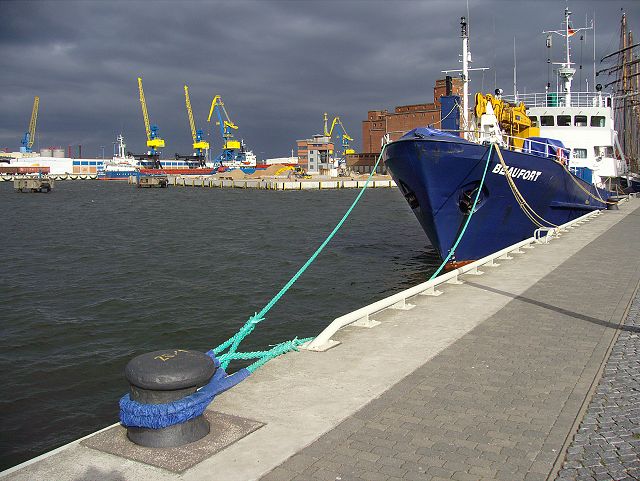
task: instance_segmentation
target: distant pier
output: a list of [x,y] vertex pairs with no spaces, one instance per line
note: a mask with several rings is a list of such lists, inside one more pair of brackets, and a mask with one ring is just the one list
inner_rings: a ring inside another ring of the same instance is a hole
[[167,175],[140,175],[138,176],[133,176],[129,178],[129,183],[135,184],[139,188],[166,188],[169,183]]
[[[222,178],[210,176],[197,176],[188,175],[184,176],[169,176],[169,182],[171,186],[189,187],[222,188],[278,190],[312,190],[362,188],[366,184],[366,179],[335,178],[331,179],[298,179],[294,180],[282,179],[242,179]],[[380,176],[369,181],[368,188],[383,188],[396,187],[395,183],[389,176]]]
[[[317,337],[328,350],[301,350],[266,364],[245,381],[216,398],[205,414],[212,424],[212,432],[192,445],[158,451],[134,446],[125,438],[125,429],[117,424],[1,473],[6,480],[55,479],[59,481],[103,479],[199,481],[204,479],[283,481],[487,479],[526,480],[581,479],[578,473],[638,477],[639,427],[631,421],[617,425],[609,420],[626,408],[635,421],[634,398],[629,405],[619,394],[634,388],[624,370],[626,365],[637,365],[640,342],[637,325],[640,270],[637,241],[640,236],[640,199],[630,198],[616,210],[592,213],[560,230],[548,243],[529,239],[480,262],[384,299],[363,299],[363,303],[377,301],[337,319],[328,335]],[[619,382],[608,374],[621,365]],[[599,407],[603,403],[616,409],[611,415]],[[609,392],[616,403],[605,400]]]
[[14,178],[14,189],[19,192],[46,193],[50,192],[54,186],[54,181],[47,176],[18,176]]
[[[79,174],[65,173],[63,174],[47,174],[48,178],[55,181],[76,180],[94,180],[98,179],[97,174]],[[0,174],[0,182],[12,182],[15,180],[25,176],[22,174]]]

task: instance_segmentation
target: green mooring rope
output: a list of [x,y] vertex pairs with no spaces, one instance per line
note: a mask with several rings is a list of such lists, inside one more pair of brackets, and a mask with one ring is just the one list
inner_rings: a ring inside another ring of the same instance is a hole
[[257,351],[246,353],[237,353],[236,351],[239,345],[255,328],[258,323],[262,322],[269,311],[291,287],[313,262],[342,226],[361,198],[377,168],[385,149],[384,145],[377,159],[373,168],[364,185],[349,208],[328,236],[305,263],[268,303],[258,312],[251,316],[235,335],[212,350],[217,355],[228,349],[226,353],[219,356],[221,366],[224,370],[232,360],[241,359],[259,359],[246,368],[252,372],[269,360],[292,350],[297,350],[298,346],[314,338],[295,339],[278,344],[268,351]]
[[433,280],[441,271],[454,253],[462,238],[473,215],[482,190],[490,161],[493,148],[493,144],[490,144],[482,178],[471,210],[469,215],[467,218],[462,230],[453,246],[450,250],[447,256],[436,271],[430,278],[429,280]]

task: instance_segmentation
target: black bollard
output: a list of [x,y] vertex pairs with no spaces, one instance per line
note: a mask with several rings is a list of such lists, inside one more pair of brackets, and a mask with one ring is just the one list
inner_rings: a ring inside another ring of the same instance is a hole
[[[147,404],[162,404],[176,401],[190,395],[209,382],[216,369],[213,360],[207,355],[201,352],[177,349],[157,351],[137,356],[128,363],[125,370],[125,375],[130,385],[130,398],[137,402]],[[210,429],[208,422],[202,415],[182,423],[159,429],[132,427],[127,427],[127,437],[136,444],[148,447],[176,447],[196,441],[207,435]]]

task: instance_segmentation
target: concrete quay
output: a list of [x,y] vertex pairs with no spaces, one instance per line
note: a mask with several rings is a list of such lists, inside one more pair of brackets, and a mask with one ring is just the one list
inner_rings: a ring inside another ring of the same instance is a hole
[[381,323],[374,328],[346,327],[333,336],[342,344],[325,352],[300,351],[273,360],[239,385],[214,400],[207,413],[215,426],[231,426],[227,431],[216,431],[189,447],[145,451],[126,444],[121,427],[116,425],[4,472],[2,477],[13,480],[135,481],[174,480],[268,481],[287,480],[483,480],[553,480],[572,451],[567,451],[591,400],[605,363],[617,338],[640,280],[640,257],[637,252],[640,229],[640,199],[631,199],[615,211],[609,211],[551,241],[501,261],[498,268],[485,267],[483,276],[464,275],[464,284],[440,286],[443,296],[415,296],[411,310],[386,309],[372,316]]

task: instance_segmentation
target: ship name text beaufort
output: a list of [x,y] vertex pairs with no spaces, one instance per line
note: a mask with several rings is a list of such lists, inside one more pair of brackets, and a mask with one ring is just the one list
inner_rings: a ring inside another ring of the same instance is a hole
[[[537,178],[543,173],[539,171],[516,168],[511,166],[507,166],[507,169],[512,179],[521,179],[529,181],[535,182],[539,179]],[[505,175],[505,172],[501,164],[497,164],[494,168],[492,172],[501,175]]]

